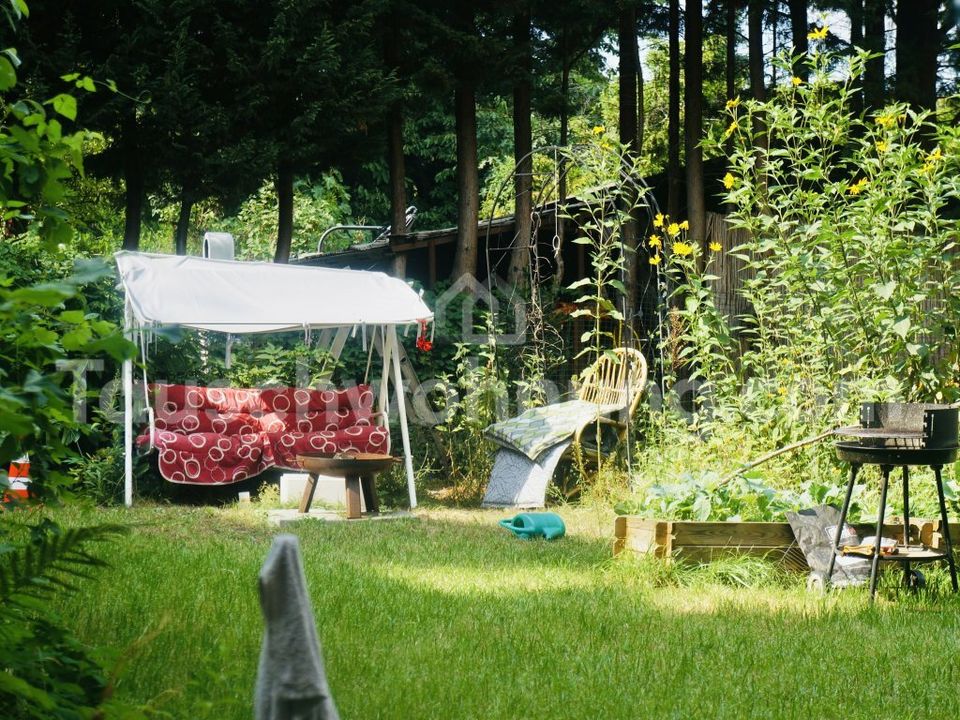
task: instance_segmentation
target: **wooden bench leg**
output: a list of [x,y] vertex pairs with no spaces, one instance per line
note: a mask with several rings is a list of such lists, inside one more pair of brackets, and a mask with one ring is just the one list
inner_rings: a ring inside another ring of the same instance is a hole
[[375,484],[375,474],[361,476],[361,484],[365,506],[368,514],[379,514],[379,504]]
[[299,512],[302,514],[309,512],[314,495],[318,479],[316,474],[311,473],[309,475],[302,494],[299,508]]
[[361,480],[359,476],[355,475],[349,475],[345,477],[346,491],[347,519],[356,519],[361,518]]

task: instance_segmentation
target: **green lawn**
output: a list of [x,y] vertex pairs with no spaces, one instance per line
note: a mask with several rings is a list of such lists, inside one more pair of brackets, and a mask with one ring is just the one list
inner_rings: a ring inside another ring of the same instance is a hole
[[[756,717],[837,718],[943,718],[960,716],[960,604],[952,598],[897,599],[891,592],[871,609],[860,591],[824,597],[808,595],[797,583],[761,588],[732,588],[695,580],[679,586],[647,565],[611,560],[612,516],[588,510],[562,510],[571,533],[555,543],[518,541],[494,523],[504,513],[434,510],[406,520],[347,523],[304,522],[292,528],[300,538],[331,687],[343,718],[733,718]],[[249,719],[261,632],[256,576],[274,533],[256,510],[149,506],[132,510],[68,510],[56,514],[63,523],[134,522],[138,528],[106,550],[113,567],[61,604],[61,610],[86,642],[108,648],[126,664],[117,688],[122,697],[180,718]]]

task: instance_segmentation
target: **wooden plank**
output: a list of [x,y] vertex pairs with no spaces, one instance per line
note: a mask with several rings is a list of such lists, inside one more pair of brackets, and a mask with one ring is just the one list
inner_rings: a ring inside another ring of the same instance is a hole
[[358,519],[362,517],[360,500],[361,496],[361,482],[359,476],[351,475],[345,476],[347,516],[348,519]]
[[613,550],[614,555],[618,555],[624,551],[625,549],[627,534],[627,516],[620,515],[615,518],[615,524],[614,528],[615,532],[615,538]]
[[[936,549],[944,549],[945,545],[941,528],[941,522],[939,520],[929,523],[924,544]],[[949,523],[950,532],[950,536],[955,552],[960,551],[960,523],[954,523]]]
[[[788,569],[802,572],[809,569],[788,523],[666,521],[629,516],[619,516],[615,524],[615,553],[628,551],[694,562],[707,562],[716,557],[746,556],[765,557]],[[911,519],[911,542],[922,542],[925,536],[940,537],[931,530],[935,523],[923,519]],[[902,538],[902,525],[893,521],[883,526],[883,536]],[[861,538],[875,533],[875,525],[871,523],[860,523],[854,526]],[[960,548],[960,525],[950,526]]]
[[670,527],[673,523],[662,521],[645,519],[633,516],[619,516],[615,525],[615,530],[617,538],[615,545],[615,552],[621,552],[625,550],[640,553],[650,553],[660,557],[668,556],[670,551],[671,535]]
[[309,512],[313,499],[318,479],[317,475],[313,473],[310,473],[304,487],[299,507],[299,512],[302,514]]
[[780,547],[789,546],[794,543],[794,536],[789,524],[770,522],[719,522],[678,522],[674,524],[675,546],[739,546],[762,547]]

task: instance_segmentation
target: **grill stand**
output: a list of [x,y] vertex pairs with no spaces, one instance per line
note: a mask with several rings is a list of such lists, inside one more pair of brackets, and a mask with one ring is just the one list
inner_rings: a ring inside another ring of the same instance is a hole
[[[908,550],[903,556],[880,557],[881,539],[890,475],[894,465],[875,461],[871,464],[879,464],[883,476],[881,488],[880,504],[875,536],[875,545],[871,563],[870,590],[872,603],[875,596],[879,573],[879,564],[881,560],[902,563],[904,571],[904,583],[907,588],[912,586],[912,576],[910,566],[911,557]],[[866,457],[858,457],[851,462],[851,470],[844,501],[834,540],[834,552],[831,557],[826,576],[826,583],[832,578],[836,558],[840,551],[840,541],[848,513],[855,481],[863,464],[872,461],[867,450]],[[958,592],[958,579],[950,534],[948,529],[943,535],[946,548],[945,554],[937,553],[926,553],[919,556],[913,555],[918,560],[930,560],[945,559],[949,567],[953,592]],[[909,461],[901,464],[903,476],[904,528],[903,542],[905,551],[909,546],[909,529],[910,525],[909,502]],[[930,464],[935,474],[942,527],[949,528],[941,473],[943,464]],[[899,460],[907,461],[911,453],[908,449],[897,454]],[[838,452],[842,460],[846,449],[842,444],[838,444]],[[854,448],[849,448],[851,454],[858,454]],[[918,454],[922,457],[922,449]]]

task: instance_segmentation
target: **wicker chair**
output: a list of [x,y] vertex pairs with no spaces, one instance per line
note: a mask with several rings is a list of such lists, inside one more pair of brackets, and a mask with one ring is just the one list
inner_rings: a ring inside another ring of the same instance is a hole
[[[631,418],[638,406],[646,386],[647,374],[647,363],[642,353],[636,349],[620,347],[605,354],[584,371],[577,384],[576,393],[579,400],[595,403],[599,405],[611,405],[628,412]],[[595,424],[591,423],[574,434],[574,441],[564,456],[572,456],[576,448],[579,444],[585,458],[598,459],[602,449],[581,440],[585,430],[596,428]],[[627,429],[627,424],[606,415],[599,418],[599,424],[616,428],[619,442],[623,442]]]

